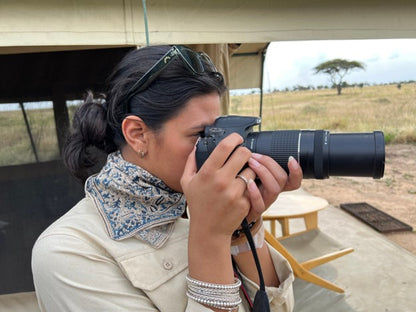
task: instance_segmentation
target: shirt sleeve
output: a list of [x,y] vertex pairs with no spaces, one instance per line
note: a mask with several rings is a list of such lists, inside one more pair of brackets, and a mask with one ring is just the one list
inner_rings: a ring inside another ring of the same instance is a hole
[[[293,287],[294,275],[291,267],[289,263],[279,252],[269,245],[268,246],[276,272],[280,281],[279,287],[266,287],[266,292],[268,296],[270,304],[270,311],[291,312],[294,308],[294,302]],[[253,301],[257,290],[259,290],[259,286],[242,274],[243,283],[251,299]]]
[[158,311],[146,295],[140,289],[134,288],[125,277],[116,263],[105,251],[82,239],[68,234],[54,234],[43,236],[35,243],[32,253],[32,269],[35,288],[38,301],[41,311],[147,311]]

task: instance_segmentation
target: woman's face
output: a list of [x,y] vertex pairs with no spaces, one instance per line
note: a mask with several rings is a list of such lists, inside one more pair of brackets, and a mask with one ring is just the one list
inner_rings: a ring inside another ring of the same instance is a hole
[[180,181],[187,159],[198,139],[200,132],[204,130],[204,127],[213,123],[220,113],[220,96],[216,93],[203,95],[192,98],[178,115],[165,123],[161,130],[155,134],[154,139],[149,142],[147,156],[147,170],[165,182],[171,188],[178,192],[182,192]]

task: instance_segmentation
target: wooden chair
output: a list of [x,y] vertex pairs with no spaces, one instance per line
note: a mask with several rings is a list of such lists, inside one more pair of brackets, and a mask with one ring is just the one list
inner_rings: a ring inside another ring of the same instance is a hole
[[310,270],[315,267],[345,255],[354,251],[353,248],[348,248],[327,254],[323,256],[311,259],[303,262],[299,262],[288,250],[286,247],[269,232],[265,230],[265,240],[281,254],[287,259],[291,266],[294,272],[295,276],[304,280],[336,292],[342,293],[345,291],[338,286],[313,273]]
[[[281,194],[278,199],[263,216],[263,220],[271,222],[271,232],[265,231],[265,240],[284,256],[289,262],[294,272],[295,276],[304,280],[336,292],[343,293],[343,289],[336,285],[309,271],[315,267],[345,255],[354,251],[353,248],[347,248],[341,249],[337,243],[318,229],[318,211],[327,207],[328,203],[326,200],[311,195],[301,190]],[[328,247],[332,245],[335,250],[325,255],[310,259],[302,262],[298,261],[288,249],[289,245],[297,245],[299,250],[317,254],[316,250],[312,250],[315,246],[320,244]],[[290,218],[303,218],[305,223],[306,230],[294,233],[290,233],[289,222]],[[282,226],[282,237],[277,238],[275,226],[277,220]]]

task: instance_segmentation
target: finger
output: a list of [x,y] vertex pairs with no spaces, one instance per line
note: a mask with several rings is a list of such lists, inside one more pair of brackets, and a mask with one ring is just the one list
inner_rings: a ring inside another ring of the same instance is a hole
[[226,163],[224,165],[223,169],[225,173],[234,176],[236,176],[246,165],[250,158],[252,153],[251,152],[248,148],[242,146],[238,146],[233,152],[230,156]]
[[242,181],[237,183],[241,183],[244,188],[244,190],[247,188],[250,180],[254,180],[256,177],[256,173],[252,170],[250,168],[246,168],[240,172],[236,177],[236,181]]
[[180,182],[183,189],[189,182],[196,173],[197,171],[196,159],[195,157],[196,145],[188,156],[183,173]]
[[247,220],[249,223],[258,220],[261,216],[261,214],[265,211],[266,207],[261,193],[255,182],[251,179],[248,184],[247,186],[247,190],[249,194],[251,206],[251,208],[248,215],[247,216]]
[[288,161],[289,175],[287,182],[285,186],[284,190],[287,191],[298,189],[301,185],[303,174],[302,170],[299,164],[294,157],[290,156]]
[[231,154],[237,147],[243,143],[243,138],[236,133],[233,133],[228,136],[219,142],[203,165],[200,170],[206,170],[210,171],[222,168]]
[[252,157],[249,161],[249,165],[256,173],[262,183],[262,188],[268,192],[272,196],[276,195],[281,192],[285,185],[288,177],[286,173],[283,168],[272,159],[270,157],[254,153],[253,152]]

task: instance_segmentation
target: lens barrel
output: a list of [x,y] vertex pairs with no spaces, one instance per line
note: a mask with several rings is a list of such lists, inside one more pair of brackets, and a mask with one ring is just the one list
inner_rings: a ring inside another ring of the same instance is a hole
[[325,130],[282,130],[276,131],[253,132],[249,133],[244,145],[252,151],[269,156],[277,162],[288,172],[287,164],[289,156],[294,156],[302,167],[304,178],[324,179],[333,176],[348,176],[371,177],[377,179],[382,177],[384,173],[385,155],[385,145],[383,132],[377,131],[370,133],[331,133]]

